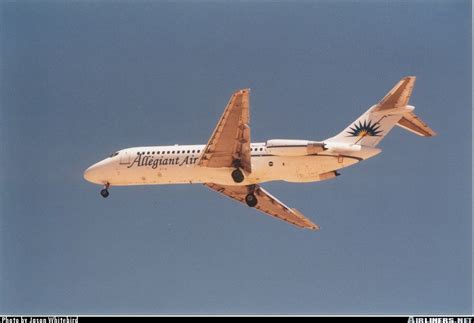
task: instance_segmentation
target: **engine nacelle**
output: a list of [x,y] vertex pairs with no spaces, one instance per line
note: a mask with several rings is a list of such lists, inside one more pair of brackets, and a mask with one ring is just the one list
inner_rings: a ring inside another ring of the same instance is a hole
[[373,147],[363,146],[355,144],[333,143],[330,142],[325,144],[328,153],[336,154],[341,155],[347,154],[359,157],[359,158],[366,159],[374,156],[380,153],[381,149]]
[[325,173],[319,174],[319,178],[321,181],[331,179],[336,177],[340,175],[341,174],[335,171],[330,171]]
[[325,145],[328,150],[328,152],[335,153],[346,153],[357,152],[361,151],[362,147],[361,145],[354,144],[336,143],[332,143],[330,142]]
[[326,150],[324,143],[302,140],[275,139],[267,140],[266,147],[267,151],[273,155],[282,156],[303,156],[315,154],[319,153]]

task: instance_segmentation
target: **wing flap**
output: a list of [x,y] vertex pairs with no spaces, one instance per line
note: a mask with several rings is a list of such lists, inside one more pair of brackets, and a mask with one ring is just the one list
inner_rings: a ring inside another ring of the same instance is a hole
[[319,230],[319,226],[307,218],[300,212],[296,209],[290,208],[277,199],[264,189],[258,185],[246,186],[228,186],[211,183],[206,183],[205,185],[211,189],[225,195],[246,205],[245,198],[248,193],[253,190],[253,191],[257,198],[257,204],[255,208],[264,213],[296,226],[300,228],[304,228],[314,230]]

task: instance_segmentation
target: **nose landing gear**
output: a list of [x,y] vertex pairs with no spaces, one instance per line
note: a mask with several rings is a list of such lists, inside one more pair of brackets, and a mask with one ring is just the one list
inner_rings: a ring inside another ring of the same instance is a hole
[[109,196],[109,192],[108,189],[110,186],[110,184],[108,183],[106,183],[104,188],[100,191],[100,193],[103,198],[107,198]]

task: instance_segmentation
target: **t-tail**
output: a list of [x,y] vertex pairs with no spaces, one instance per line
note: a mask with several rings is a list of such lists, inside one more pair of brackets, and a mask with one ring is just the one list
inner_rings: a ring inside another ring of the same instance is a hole
[[375,147],[392,129],[395,125],[421,136],[431,137],[437,134],[414,113],[414,106],[408,105],[415,83],[416,77],[410,76],[404,78],[397,83],[379,103],[373,106],[352,123],[339,134],[324,141],[324,142],[330,144],[357,145],[369,147]]

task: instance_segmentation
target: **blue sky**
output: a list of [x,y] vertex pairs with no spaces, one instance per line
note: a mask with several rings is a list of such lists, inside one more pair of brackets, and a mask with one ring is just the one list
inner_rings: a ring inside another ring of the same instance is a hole
[[[323,314],[470,313],[472,296],[471,177],[471,2],[467,1],[395,1],[197,2],[3,1],[0,5],[1,76],[0,89],[0,181],[3,186],[0,203],[0,311],[7,313],[133,313],[150,314],[177,313],[282,313]],[[107,201],[99,196],[99,188],[81,177],[85,168],[116,150],[132,146],[206,143],[233,90],[251,87],[251,122],[253,141],[281,138],[321,140],[336,134],[383,96],[399,79],[409,74],[418,76],[411,102],[420,116],[440,134],[434,138],[421,138],[397,128],[381,143],[382,155],[342,171],[337,179],[325,182],[301,184],[273,182],[263,186],[290,206],[296,207],[322,227],[319,233],[297,229],[220,196],[199,185],[113,187]]]

